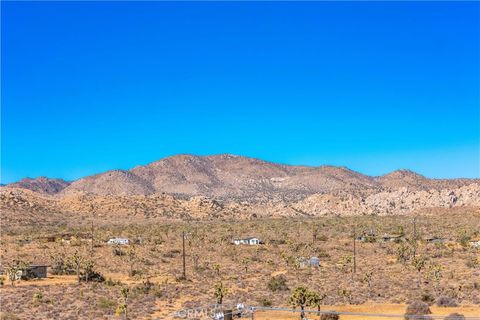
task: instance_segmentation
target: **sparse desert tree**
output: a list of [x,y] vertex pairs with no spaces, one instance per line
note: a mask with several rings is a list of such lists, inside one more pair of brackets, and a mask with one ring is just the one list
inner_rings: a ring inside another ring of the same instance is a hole
[[352,298],[352,291],[347,288],[338,288],[337,292],[339,296],[343,298],[345,304],[351,304]]
[[218,278],[220,275],[220,264],[216,263],[213,265],[213,268]]
[[418,274],[417,287],[419,287],[420,289],[421,283],[421,274],[422,270],[426,267],[427,258],[424,256],[414,256],[412,260],[412,265],[417,272]]
[[305,307],[308,305],[310,292],[307,288],[303,286],[298,286],[292,293],[289,299],[289,302],[292,307],[295,308],[299,307],[301,311],[300,314],[300,319],[304,319],[305,317]]
[[399,244],[396,251],[397,261],[403,264],[404,264],[409,260],[410,256],[410,250],[409,246],[405,243],[404,244],[403,242]]
[[216,303],[220,305],[223,303],[223,300],[225,296],[226,296],[228,292],[228,288],[224,286],[225,285],[221,282],[220,282],[216,284],[214,288],[214,295],[216,299]]
[[130,277],[134,276],[134,269],[137,258],[137,255],[135,246],[132,245],[131,247],[130,245],[126,252],[126,258],[129,268],[129,273],[128,273]]
[[248,271],[248,268],[251,261],[251,259],[247,257],[242,260],[242,264],[244,267],[245,272],[247,275]]
[[19,277],[19,273],[20,275],[22,271],[26,269],[27,263],[23,261],[18,260],[14,260],[13,262],[8,265],[5,269],[5,273],[10,281],[12,288],[15,284],[15,282]]
[[129,288],[127,287],[122,287],[120,291],[122,299],[122,303],[120,303],[116,310],[116,314],[118,315],[122,315],[123,314],[125,320],[128,320],[128,304],[129,292]]
[[440,281],[443,275],[442,272],[443,269],[441,265],[435,264],[430,267],[430,277],[434,284],[435,293],[438,294],[439,287],[440,283]]
[[199,254],[198,254],[194,252],[194,253],[191,254],[191,256],[194,268],[196,270],[198,269],[198,265],[200,257]]
[[80,253],[78,249],[76,249],[73,254],[69,257],[69,261],[72,266],[74,266],[77,277],[78,283],[82,282],[81,281],[81,277],[80,275],[81,269],[85,261],[85,259]]
[[325,293],[315,292],[317,291],[310,291],[308,295],[308,301],[307,303],[309,306],[316,307],[319,313],[319,317],[321,317],[320,310],[321,312],[321,306],[324,300],[327,296]]
[[368,270],[368,271],[364,273],[362,280],[362,282],[366,284],[368,289],[368,298],[371,298],[372,290],[372,282],[373,272],[372,270]]

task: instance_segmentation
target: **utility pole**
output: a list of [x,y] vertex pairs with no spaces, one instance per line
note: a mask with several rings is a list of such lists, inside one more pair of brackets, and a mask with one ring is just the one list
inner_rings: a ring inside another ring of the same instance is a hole
[[186,280],[186,264],[185,247],[185,240],[186,234],[184,230],[182,233],[182,239],[183,255],[183,279]]
[[356,231],[354,226],[353,231],[353,272],[355,275],[356,271]]
[[413,220],[413,242],[414,240],[413,249],[413,255],[414,259],[416,257],[417,245],[417,238],[416,221],[416,217],[414,217]]
[[91,257],[93,257],[94,249],[94,223],[95,209],[93,205],[93,204],[90,205],[91,217],[91,244],[90,253]]

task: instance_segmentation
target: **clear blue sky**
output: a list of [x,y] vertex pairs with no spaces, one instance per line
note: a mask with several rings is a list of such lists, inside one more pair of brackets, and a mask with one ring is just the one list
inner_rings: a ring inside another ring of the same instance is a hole
[[399,168],[408,168],[430,177],[480,177],[480,110],[479,98],[480,50],[480,6],[479,2],[457,3],[439,2],[401,3],[356,2],[255,3],[77,2],[2,2],[2,57],[1,182],[8,183],[26,176],[36,177],[41,175],[71,179],[115,168],[125,169],[179,153],[207,154],[230,153],[290,164],[341,165],[372,175],[380,175]]

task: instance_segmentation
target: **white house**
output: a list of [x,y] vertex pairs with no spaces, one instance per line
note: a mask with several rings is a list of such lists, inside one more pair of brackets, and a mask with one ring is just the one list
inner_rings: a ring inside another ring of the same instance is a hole
[[255,237],[246,237],[248,238],[235,239],[233,240],[233,244],[238,245],[244,244],[249,245],[259,245],[261,242],[261,240]]
[[471,247],[480,249],[480,240],[475,240],[477,241],[470,241],[470,243]]
[[309,259],[304,258],[306,257],[301,257],[297,258],[297,262],[299,267],[302,268],[311,267],[318,268],[320,265],[320,259],[317,257],[314,256]]
[[117,237],[109,239],[107,243],[110,245],[128,245],[129,243],[129,239],[125,238],[120,238]]

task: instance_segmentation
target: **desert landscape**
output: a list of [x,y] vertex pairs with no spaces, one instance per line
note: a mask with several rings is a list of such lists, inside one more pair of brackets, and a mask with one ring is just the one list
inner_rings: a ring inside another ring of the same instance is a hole
[[[125,171],[110,171],[70,182],[48,178],[26,179],[1,187],[2,235],[2,319],[49,319],[165,319],[186,316],[178,311],[220,304],[227,311],[239,304],[257,308],[253,315],[257,319],[297,319],[298,312],[267,310],[274,307],[301,309],[291,299],[299,287],[316,299],[304,304],[305,310],[324,310],[340,312],[403,315],[409,302],[423,302],[432,309],[431,318],[443,318],[456,312],[472,319],[480,314],[480,187],[477,179],[429,179],[408,170],[402,170],[378,177],[370,177],[342,167],[325,166],[315,167],[281,165],[256,159],[230,155],[206,156],[179,155]],[[16,279],[10,274],[30,265],[48,265],[48,277],[39,279]],[[362,319],[366,316],[340,314],[340,319]],[[209,318],[212,314],[196,314],[198,318]],[[251,318],[252,312],[247,311],[242,316]]]
[[0,2],[0,320],[478,320],[480,315],[480,1],[264,1],[183,1],[173,0],[129,1],[5,0]]

